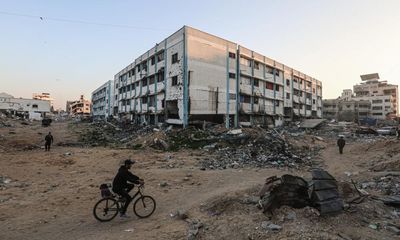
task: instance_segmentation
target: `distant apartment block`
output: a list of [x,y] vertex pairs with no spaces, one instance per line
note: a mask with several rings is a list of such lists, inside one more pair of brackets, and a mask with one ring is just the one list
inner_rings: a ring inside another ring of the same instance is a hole
[[67,101],[66,106],[66,111],[69,115],[76,116],[90,115],[91,105],[90,101],[85,99],[84,96],[85,95],[81,95],[79,100],[73,101]]
[[52,108],[53,106],[54,100],[55,99],[51,98],[50,93],[33,93],[33,99],[42,100],[49,101],[51,106]]
[[[376,73],[373,74],[361,75],[362,83],[353,86],[354,94],[351,89],[344,89],[340,98],[337,99],[323,100],[323,114],[324,118],[335,118],[339,120],[345,120],[342,116],[350,116],[348,106],[354,107],[353,119],[360,117],[369,117],[379,119],[392,119],[398,116],[398,85],[388,84],[387,81],[379,81],[379,75]],[[351,116],[345,119],[351,119]]]
[[111,115],[112,115],[113,108],[114,90],[114,85],[113,80],[110,80],[105,83],[92,92],[91,103],[92,101],[92,109],[91,113],[94,119],[105,119]]
[[0,93],[0,111],[7,111],[15,115],[19,115],[25,118],[34,119],[39,120],[46,116],[47,113],[50,113],[50,102],[45,100],[30,99],[20,98],[15,98],[11,95],[4,93]]
[[322,118],[322,83],[314,78],[294,69],[235,43],[195,29],[185,26],[172,35],[157,44],[115,75],[114,82],[114,100],[113,115],[130,119],[138,123],[149,123],[166,122],[172,124],[181,124],[186,126],[190,123],[203,120],[220,123],[225,123],[226,127],[236,127],[240,125],[264,124],[271,124],[280,125],[286,120],[290,121],[294,118]]

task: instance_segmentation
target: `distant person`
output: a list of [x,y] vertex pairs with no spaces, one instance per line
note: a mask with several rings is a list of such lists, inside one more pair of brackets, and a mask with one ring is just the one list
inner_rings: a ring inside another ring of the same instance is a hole
[[339,136],[341,137],[337,140],[337,145],[339,148],[339,153],[342,154],[343,154],[343,149],[345,145],[346,144],[343,136]]
[[128,159],[124,161],[124,165],[120,167],[113,181],[113,185],[112,188],[113,192],[114,192],[120,195],[124,198],[126,199],[125,203],[120,213],[120,217],[125,218],[127,218],[126,211],[128,206],[132,200],[132,198],[129,194],[129,193],[133,188],[135,183],[136,184],[142,184],[145,182],[137,176],[131,173],[129,170],[135,162],[129,159]]
[[54,141],[52,134],[51,136],[51,132],[49,132],[47,136],[46,134],[45,141],[45,151],[50,151],[50,147],[53,142],[53,139]]

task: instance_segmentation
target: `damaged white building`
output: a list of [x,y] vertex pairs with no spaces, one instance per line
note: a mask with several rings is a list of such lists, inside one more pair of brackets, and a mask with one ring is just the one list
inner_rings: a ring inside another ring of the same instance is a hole
[[50,102],[46,100],[29,99],[23,98],[14,98],[13,96],[6,93],[0,93],[0,111],[5,111],[9,112],[14,115],[19,115],[25,118],[29,119],[40,120],[44,117],[49,113],[51,108],[50,106]]
[[322,83],[314,78],[233,42],[218,37],[187,26],[185,26],[156,45],[115,75],[114,82],[114,102],[113,115],[128,118],[138,123],[145,123],[154,124],[160,122],[164,122],[186,126],[192,122],[204,120],[219,123],[225,123],[226,127],[237,127],[241,125],[264,124],[281,125],[283,121],[295,118],[320,118],[322,114]]

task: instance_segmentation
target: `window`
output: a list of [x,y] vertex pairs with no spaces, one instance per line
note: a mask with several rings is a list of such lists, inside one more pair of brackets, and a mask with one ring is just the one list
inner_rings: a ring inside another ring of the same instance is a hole
[[259,62],[255,61],[254,62],[254,67],[255,69],[259,69]]
[[250,97],[250,96],[245,95],[241,95],[240,98],[240,102],[243,103],[250,103],[251,98]]
[[139,73],[141,70],[141,65],[139,63],[137,66],[137,72]]
[[257,79],[253,79],[253,85],[258,87],[259,85],[259,80]]
[[280,90],[280,89],[279,85],[275,85],[275,90],[279,92]]
[[172,64],[179,62],[178,61],[178,53],[176,53],[172,55]]
[[155,63],[155,56],[152,56],[151,59],[151,65],[154,65]]
[[280,104],[279,101],[275,100],[275,102],[274,100],[275,106],[279,107]]
[[236,98],[236,94],[234,94],[230,93],[229,95],[230,99],[229,97],[230,100],[235,100]]
[[272,68],[268,66],[266,66],[266,69],[267,73],[272,74],[274,73],[273,68]]
[[313,100],[313,104],[316,104],[316,102],[314,98]]
[[149,77],[149,84],[154,84],[155,80],[155,76],[153,75]]
[[286,99],[290,99],[290,93],[286,93]]
[[235,59],[236,58],[236,54],[232,52],[229,52],[229,58],[231,58]]
[[382,103],[382,100],[372,100],[372,103]]
[[236,74],[234,73],[229,73],[229,78],[235,79],[236,78]]
[[385,102],[390,102],[390,99],[385,99]]
[[141,80],[142,84],[142,86],[147,86],[147,79],[145,78]]
[[312,91],[315,95],[316,92],[316,89],[314,87]]
[[381,113],[374,113],[371,115],[377,116],[381,116],[383,114]]
[[159,51],[161,52],[157,53],[157,62],[163,61],[164,59],[164,51]]
[[164,81],[164,72],[165,74],[164,69],[163,69],[161,70],[160,70],[158,74],[157,81],[160,82]]
[[32,107],[33,108],[38,108],[38,105],[37,104],[33,104]]
[[371,110],[382,110],[382,106],[375,106],[371,108],[373,109]]
[[147,104],[147,97],[142,97],[141,100],[142,98],[142,103],[145,104]]
[[257,97],[253,97],[254,99],[254,104],[258,104],[259,102],[259,98]]
[[290,80],[288,79],[286,79],[286,85],[289,86],[290,86]]
[[118,100],[118,95],[115,95],[115,100]]
[[275,89],[272,87],[274,86],[273,83],[267,82],[266,83],[266,88],[270,90],[271,90]]
[[178,85],[178,76],[173,76],[172,79],[171,83],[172,81],[172,86],[174,86]]

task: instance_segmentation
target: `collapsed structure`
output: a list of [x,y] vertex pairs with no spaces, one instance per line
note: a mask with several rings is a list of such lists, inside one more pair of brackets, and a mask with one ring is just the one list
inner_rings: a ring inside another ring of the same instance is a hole
[[79,100],[73,101],[67,101],[66,106],[66,111],[69,115],[76,116],[85,116],[90,115],[91,105],[90,101],[84,98],[84,95],[81,95]]
[[322,83],[314,78],[235,43],[187,26],[185,26],[156,45],[115,75],[114,82],[114,96],[113,115],[128,119],[138,123],[153,123],[164,122],[186,126],[192,121],[205,120],[218,123],[224,123],[227,128],[241,125],[268,124],[280,125],[285,120],[291,120],[298,117],[322,117]]
[[328,99],[323,101],[323,112],[324,118],[332,119],[336,119],[340,121],[356,121],[362,118],[366,118],[366,117],[378,119],[395,119],[398,115],[398,85],[390,84],[386,81],[379,81],[379,74],[377,73],[361,75],[362,83],[353,86],[354,95],[352,89],[344,89],[342,95],[337,99]]
[[20,98],[16,98],[11,95],[4,93],[0,93],[0,111],[5,111],[9,112],[14,115],[18,115],[24,118],[30,119],[41,120],[48,113],[50,113],[50,101],[45,100],[31,99]]

